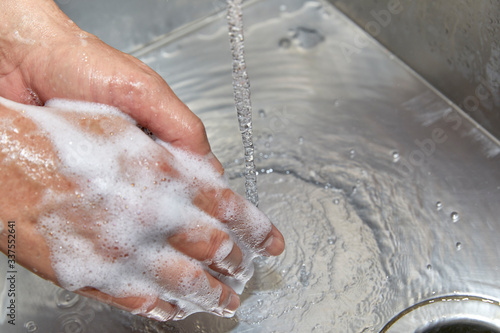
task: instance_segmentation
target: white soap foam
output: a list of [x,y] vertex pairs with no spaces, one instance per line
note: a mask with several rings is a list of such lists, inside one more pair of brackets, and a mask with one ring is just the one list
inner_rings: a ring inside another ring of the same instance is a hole
[[241,224],[241,216],[248,218],[249,216],[251,220],[257,222],[250,225],[245,225],[245,229],[248,235],[248,239],[249,245],[255,249],[262,243],[271,230],[271,225],[267,223],[268,219],[263,212],[261,212],[255,205],[248,205],[246,201],[244,202],[242,206],[232,201],[228,201],[221,203],[223,214],[222,218],[230,224],[234,224],[236,228]]
[[4,156],[3,163],[8,164],[15,163],[18,165],[22,165],[26,176],[36,181],[40,181],[41,175],[35,170],[34,166],[43,167],[48,170],[55,170],[55,166],[51,159],[43,158],[41,154],[31,147],[27,147],[20,142],[16,137],[19,133],[19,129],[13,121],[9,118],[0,119],[0,141],[1,151]]
[[[214,256],[213,261],[217,262],[221,262],[222,261],[230,254],[233,249],[234,245],[234,242],[230,240],[227,240],[223,241],[219,248],[216,252]],[[211,263],[212,262],[208,263],[211,264]]]
[[[234,219],[239,212],[251,213],[252,222],[244,221],[238,225],[224,224],[198,209],[192,202],[197,186],[228,187],[227,181],[214,170],[205,157],[195,156],[158,140],[154,142],[138,128],[120,122],[133,122],[131,118],[114,108],[98,104],[59,100],[48,101],[45,107],[22,105],[0,98],[0,103],[22,112],[34,121],[52,140],[63,166],[58,171],[77,182],[79,188],[74,193],[61,195],[50,191],[45,192],[46,203],[57,203],[58,209],[40,218],[40,229],[51,248],[53,267],[62,286],[70,290],[91,286],[115,297],[140,296],[150,299],[135,313],[144,313],[157,297],[177,305],[187,314],[202,311],[223,312],[219,307],[220,288],[212,288],[200,270],[206,270],[241,293],[245,284],[253,274],[252,259],[256,257],[255,246],[261,242],[270,230],[271,224],[260,211],[247,202],[241,207],[233,207],[228,202],[226,215]],[[235,244],[241,248],[243,255],[242,268],[235,277],[226,277],[210,270],[207,263],[201,263],[177,251],[168,244],[167,238],[180,231],[195,229],[200,226],[215,228],[227,232],[233,239],[222,244],[213,260],[219,261],[227,257]],[[99,117],[111,119],[119,130],[111,134],[98,135],[80,127],[79,120]],[[176,170],[175,174],[158,173],[156,163],[166,162]],[[252,233],[251,239],[247,240],[248,232]],[[171,280],[165,274],[174,276]]]
[[73,113],[78,112],[86,114],[90,112],[95,115],[107,115],[118,116],[122,118],[126,119],[135,124],[135,120],[126,114],[122,112],[117,108],[108,105],[97,103],[76,101],[72,100],[62,99],[51,99],[45,103],[45,107],[48,107],[60,110],[61,111],[67,111]]

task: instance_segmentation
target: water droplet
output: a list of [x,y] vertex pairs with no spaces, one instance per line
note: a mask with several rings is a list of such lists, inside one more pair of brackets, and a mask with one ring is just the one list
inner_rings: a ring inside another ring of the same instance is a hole
[[428,270],[431,270],[432,269],[432,265],[430,264],[428,264],[427,267]]
[[351,196],[354,196],[357,192],[357,186],[353,186],[352,189]]
[[349,152],[349,155],[351,159],[355,157],[356,153],[357,152],[353,149],[352,148]]
[[69,308],[75,305],[80,300],[80,296],[66,290],[60,289],[56,294],[56,305],[60,308]]
[[307,287],[309,284],[309,280],[310,274],[311,273],[307,272],[305,265],[302,265],[301,269],[300,270],[299,276],[299,280],[304,287]]
[[290,39],[286,38],[281,38],[283,39],[280,39],[279,43],[279,47],[284,48],[282,49],[287,49],[291,46],[291,42]]
[[38,328],[35,322],[33,321],[29,321],[25,323],[24,326],[26,328],[26,332],[36,332]]
[[334,237],[329,237],[327,241],[329,245],[334,245],[336,241],[336,238]]
[[293,34],[293,38],[298,41],[298,44],[304,49],[311,49],[324,41],[325,37],[320,33],[314,29],[303,27],[299,27],[292,30]]
[[304,140],[305,139],[301,136],[298,137],[298,142],[299,144],[303,144]]
[[459,214],[456,212],[452,212],[450,215],[451,218],[454,223],[458,222],[460,218]]
[[260,109],[258,112],[260,118],[264,118],[266,117],[266,113],[264,109]]
[[398,151],[395,151],[392,153],[392,157],[394,162],[398,162],[400,159],[400,155]]
[[333,202],[335,205],[338,205],[340,201],[338,200],[340,199],[334,199]]
[[436,204],[436,208],[439,212],[443,207],[443,206],[442,202],[438,201]]
[[457,252],[458,250],[459,252],[462,248],[462,243],[461,242],[457,242],[456,245]]

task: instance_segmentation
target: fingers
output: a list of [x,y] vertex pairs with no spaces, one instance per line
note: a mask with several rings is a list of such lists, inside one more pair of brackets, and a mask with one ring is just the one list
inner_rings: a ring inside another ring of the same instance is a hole
[[180,257],[176,259],[166,260],[165,264],[157,271],[158,275],[157,282],[165,288],[165,295],[170,298],[174,299],[176,304],[188,313],[203,311],[211,312],[220,316],[228,317],[232,316],[240,304],[239,296],[228,286],[211,275],[198,263]]
[[[175,94],[162,77],[141,61],[106,44],[96,37],[81,30],[73,24],[69,30],[64,24],[59,25],[42,13],[37,15],[30,13],[34,22],[40,22],[40,26],[55,32],[44,40],[44,47],[32,48],[28,55],[19,55],[20,60],[11,66],[14,74],[2,79],[2,68],[0,68],[0,88],[4,87],[7,92],[6,97],[22,103],[31,103],[44,104],[48,99],[58,98],[71,99],[105,104],[115,106],[135,119],[139,124],[148,128],[161,140],[203,156],[207,155],[211,151],[203,123]],[[58,19],[62,21],[65,15],[54,6],[59,13]],[[222,168],[218,161],[215,164],[221,172]]]
[[[203,123],[175,94],[162,77],[138,59],[112,48],[99,40],[88,40],[84,48],[77,47],[69,55],[75,61],[80,61],[83,52],[88,60],[85,64],[75,64],[80,73],[77,78],[73,67],[64,67],[63,70],[72,82],[79,83],[68,87],[60,87],[60,80],[56,80],[52,83],[57,87],[57,93],[49,90],[45,86],[37,85],[36,91],[44,91],[39,94],[43,100],[56,97],[63,98],[71,98],[107,104],[118,108],[132,117],[141,125],[149,129],[158,138],[175,146],[203,156],[209,154],[211,150]],[[48,72],[57,77],[61,71],[50,68]],[[77,90],[72,88],[79,85]],[[74,44],[80,44],[79,40]],[[69,57],[65,52],[65,58]]]
[[185,312],[178,307],[162,300],[158,299],[154,307],[150,308],[147,312],[143,314],[138,314],[140,315],[160,321],[180,320],[185,318],[187,316],[186,312]]
[[285,247],[285,243],[284,238],[280,231],[273,225],[270,231],[267,236],[264,240],[259,246],[262,250],[261,254],[265,255],[274,256],[278,256],[284,251]]
[[76,292],[135,314],[161,321],[179,320],[193,313],[203,311],[210,312],[223,317],[232,317],[240,304],[240,300],[237,294],[229,287],[212,276],[199,265],[191,261],[177,257],[173,260],[165,260],[165,264],[157,270],[154,279],[157,286],[157,294],[148,294],[148,296],[113,297],[95,288],[88,287],[80,289]]
[[203,272],[211,287],[215,290],[221,290],[221,294],[219,300],[218,307],[212,310],[215,314],[224,317],[232,317],[237,309],[240,305],[240,301],[239,297],[232,289],[215,278],[205,271]]
[[231,240],[229,235],[224,231],[207,227],[201,227],[195,230],[189,229],[172,236],[168,239],[169,243],[177,250],[197,260],[205,263],[213,270],[221,274],[233,276],[239,272],[241,268],[240,266],[243,260],[243,256],[240,248]]
[[[142,316],[154,319],[160,321],[178,320],[184,318],[185,312],[175,305],[157,298],[153,300],[143,297],[127,297],[119,298],[110,296],[94,288],[87,287],[79,290],[77,293],[100,301],[126,311],[138,314]],[[138,309],[144,309],[142,312]]]
[[[85,32],[79,28],[51,1],[37,2],[36,10],[32,9],[34,2],[0,2],[0,9],[7,13],[4,32],[0,37],[9,50],[8,54],[0,54],[0,85],[3,96],[21,103],[43,105],[47,100],[55,98],[71,99],[105,104],[117,107],[135,119],[139,124],[148,128],[161,140],[203,156],[211,152],[203,123],[175,94],[162,77],[145,64],[136,58],[113,48],[91,34]],[[222,173],[222,167],[218,160],[213,158],[212,164]],[[36,43],[20,43],[19,39],[37,41]],[[22,21],[31,23],[24,25],[18,25]],[[16,35],[20,38],[11,38]]]
[[237,235],[244,244],[264,255],[270,255],[275,256],[280,254],[284,251],[285,244],[283,236],[278,230],[261,211],[235,192],[229,189],[211,189],[202,189],[193,200],[194,204],[209,215],[227,224],[232,231]]

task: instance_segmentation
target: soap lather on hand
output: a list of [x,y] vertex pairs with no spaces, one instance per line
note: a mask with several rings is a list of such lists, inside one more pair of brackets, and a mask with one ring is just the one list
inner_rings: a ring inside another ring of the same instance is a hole
[[[138,60],[110,47],[94,36],[82,31],[62,13],[51,0],[7,0],[0,3],[2,28],[0,32],[0,97],[0,173],[0,222],[5,224],[0,237],[0,249],[6,253],[6,222],[15,219],[18,230],[17,261],[27,268],[65,288],[135,313],[161,320],[179,319],[194,312],[207,311],[223,316],[232,316],[239,304],[238,293],[252,274],[252,259],[257,255],[279,255],[284,249],[283,236],[256,207],[229,189],[220,163],[211,152],[203,124],[176,96],[160,76]],[[149,128],[157,139],[153,141],[137,128],[137,124]]]

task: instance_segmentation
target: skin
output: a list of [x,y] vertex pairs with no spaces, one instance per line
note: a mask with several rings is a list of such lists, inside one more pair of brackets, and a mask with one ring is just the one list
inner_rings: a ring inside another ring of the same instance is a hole
[[[110,47],[94,36],[79,29],[51,0],[1,0],[0,5],[0,96],[16,102],[43,106],[46,101],[53,98],[62,98],[101,103],[115,106],[135,119],[137,123],[150,129],[158,138],[175,146],[206,157],[219,173],[224,173],[221,164],[212,153],[203,124],[178,98],[160,76],[137,59]],[[7,221],[16,220],[16,258],[17,262],[44,278],[58,284],[57,275],[52,267],[50,246],[39,230],[40,217],[50,211],[66,209],[59,203],[45,199],[47,190],[70,197],[78,188],[79,181],[60,171],[64,167],[53,144],[45,133],[41,131],[33,121],[25,117],[22,112],[0,105],[0,134],[9,140],[0,140],[0,219],[4,225],[0,238],[0,251],[7,253]],[[252,221],[243,198],[226,188],[201,187],[196,189],[193,204],[211,216],[217,218],[257,252],[272,256],[281,254],[284,249],[284,236],[273,226],[264,240],[256,244],[250,232],[241,225]],[[211,235],[208,240],[193,242],[186,231],[171,235],[165,240],[181,253],[201,262],[212,259],[221,244],[232,237],[226,232],[202,226],[200,232]],[[167,288],[188,271],[198,278],[206,279],[212,287],[222,289],[219,306],[227,310],[218,315],[231,314],[239,305],[239,298],[232,289],[205,271],[180,263],[168,265],[158,273]],[[77,292],[129,311],[141,308],[147,300],[139,296],[117,298],[89,286]],[[117,132],[133,125],[121,119],[97,118],[90,121],[77,121],[79,127],[98,136],[104,136],[112,126]],[[96,242],[95,234],[83,230],[84,221],[91,221],[105,212],[104,207],[92,210],[80,206],[65,217],[74,224],[82,223],[82,234]],[[231,275],[238,271],[242,258],[241,250],[236,246],[221,263],[213,262],[210,268],[225,275]],[[156,298],[146,311],[162,312],[162,320],[182,317],[182,311],[174,305]],[[157,163],[158,172],[175,178],[175,171],[170,166],[172,156],[159,145],[156,153],[151,157],[151,161]],[[7,151],[27,151],[37,155],[39,163],[24,159],[9,159]],[[238,218],[225,221],[224,208],[229,203],[238,208]],[[102,256],[110,255],[103,250]],[[132,285],[130,295],[134,294]]]

